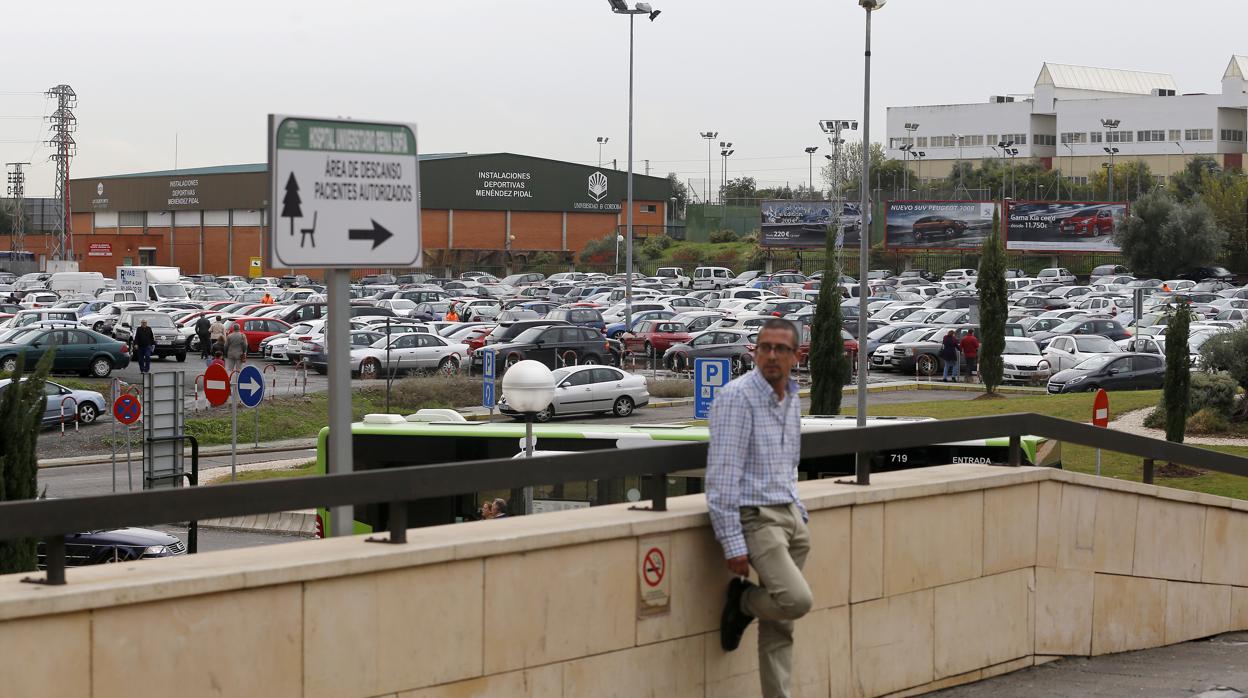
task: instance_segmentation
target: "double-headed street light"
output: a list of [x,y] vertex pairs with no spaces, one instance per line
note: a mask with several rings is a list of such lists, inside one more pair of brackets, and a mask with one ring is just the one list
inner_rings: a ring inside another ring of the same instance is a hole
[[631,294],[633,275],[633,229],[634,211],[633,158],[634,144],[633,127],[634,43],[634,17],[640,14],[647,15],[652,22],[661,13],[646,2],[637,2],[631,10],[625,0],[608,0],[613,13],[627,15],[630,21],[629,42],[628,132],[628,151],[626,236],[626,272],[625,327],[632,327],[631,304]]
[[721,149],[720,154],[722,159],[721,182],[721,188],[719,196],[721,206],[724,205],[724,191],[726,187],[726,174],[727,158],[735,152],[732,148],[733,144],[730,142],[720,142]]
[[813,154],[818,151],[818,146],[811,146],[804,149],[805,153],[808,154],[808,186],[811,197],[814,198],[813,191]]
[[712,131],[700,132],[700,137],[708,141],[708,176],[706,182],[704,204],[709,204],[710,200],[712,176],[712,152],[713,142],[718,136],[718,132]]
[[597,137],[598,149],[598,166],[601,170],[602,164],[602,153],[603,145],[609,141],[609,137],[604,137],[601,136]]
[[1108,166],[1107,178],[1108,182],[1108,200],[1112,202],[1114,199],[1114,158],[1116,154],[1120,152],[1119,148],[1107,146],[1102,149],[1109,155],[1110,159]]

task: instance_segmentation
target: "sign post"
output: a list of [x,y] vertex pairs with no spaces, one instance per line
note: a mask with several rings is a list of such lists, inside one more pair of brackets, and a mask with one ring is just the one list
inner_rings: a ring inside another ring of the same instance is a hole
[[265,389],[263,375],[259,369],[252,365],[246,365],[239,373],[236,385],[237,396],[244,406],[253,410],[255,430],[255,444],[258,448],[259,418],[258,406],[263,402]]
[[[1092,425],[1101,428],[1107,428],[1110,419],[1109,400],[1107,392],[1103,389],[1098,389],[1094,400],[1093,411]],[[1100,477],[1101,471],[1101,449],[1096,449],[1096,475]]]
[[[115,398],[113,405],[113,414],[116,422],[125,425],[127,437],[127,474],[131,474],[130,447],[129,442],[130,426],[142,416],[142,408],[140,399],[131,393],[122,393]],[[116,492],[116,447],[114,438],[114,446],[112,481],[113,491]],[[130,487],[132,490],[132,479]]]
[[[326,268],[329,432],[328,473],[352,472],[351,403],[349,353],[349,269],[357,267],[420,267],[421,261],[419,166],[415,125],[269,115],[270,201],[276,203],[269,232],[271,266],[278,268]],[[331,507],[331,534],[346,536],[353,532],[353,507]]]
[[482,348],[483,385],[482,406],[488,408],[492,419],[496,403],[496,353],[493,349]]
[[695,384],[695,419],[705,419],[709,417],[711,404],[718,390],[729,383],[731,375],[731,369],[730,358],[696,358],[694,362]]

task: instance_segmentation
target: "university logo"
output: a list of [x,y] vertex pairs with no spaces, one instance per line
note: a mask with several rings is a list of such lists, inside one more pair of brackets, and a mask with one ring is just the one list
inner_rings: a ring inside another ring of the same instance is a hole
[[104,187],[102,183],[101,181],[101,183],[97,183],[97,196],[102,196],[104,191]]
[[597,171],[588,177],[588,191],[591,197],[596,201],[600,202],[606,195],[608,188],[608,179],[601,171]]

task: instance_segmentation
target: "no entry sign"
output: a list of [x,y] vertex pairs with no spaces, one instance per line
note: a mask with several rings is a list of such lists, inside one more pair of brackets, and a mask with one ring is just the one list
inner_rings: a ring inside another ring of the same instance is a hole
[[1110,416],[1108,395],[1104,389],[1098,389],[1094,400],[1092,424],[1095,426],[1104,428],[1108,426]]
[[205,395],[210,405],[215,406],[223,405],[230,398],[230,377],[223,365],[213,364],[208,367],[204,374],[204,385]]
[[116,420],[121,423],[127,425],[133,424],[140,418],[142,411],[140,400],[136,396],[126,393],[119,396],[113,403],[113,413]]

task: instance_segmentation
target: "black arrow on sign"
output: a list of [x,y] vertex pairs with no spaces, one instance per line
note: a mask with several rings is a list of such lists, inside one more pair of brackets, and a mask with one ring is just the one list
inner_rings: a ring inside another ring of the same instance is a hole
[[371,249],[374,249],[394,235],[374,220],[371,220],[372,228],[366,229],[349,229],[349,240],[371,240],[373,244]]

